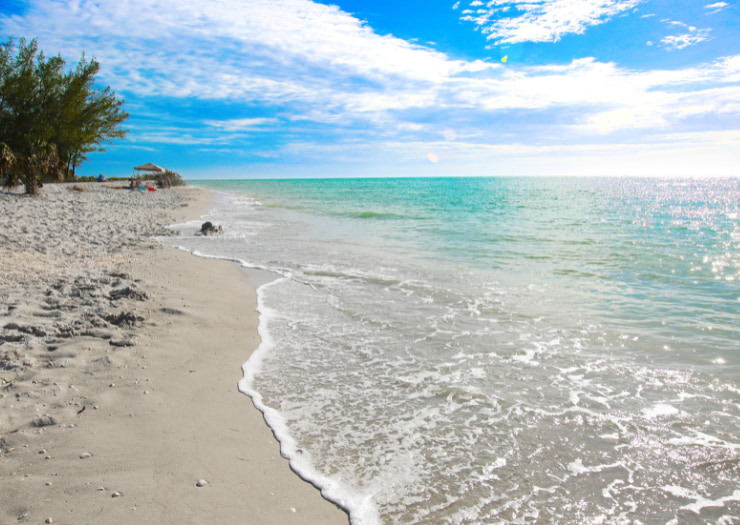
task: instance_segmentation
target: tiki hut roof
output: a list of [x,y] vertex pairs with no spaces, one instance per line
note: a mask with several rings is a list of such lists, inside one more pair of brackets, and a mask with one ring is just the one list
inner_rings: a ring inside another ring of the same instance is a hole
[[140,166],[134,167],[135,172],[136,171],[155,172],[162,173],[166,171],[165,169],[152,163],[147,163]]

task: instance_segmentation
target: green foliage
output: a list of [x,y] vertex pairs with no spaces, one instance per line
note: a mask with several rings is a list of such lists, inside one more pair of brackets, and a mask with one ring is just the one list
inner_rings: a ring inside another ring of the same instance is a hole
[[4,186],[24,184],[28,193],[37,193],[42,180],[74,179],[74,169],[87,159],[86,154],[95,151],[105,151],[100,145],[115,138],[124,138],[128,131],[119,127],[129,116],[122,108],[124,101],[116,97],[109,87],[99,90],[94,88],[95,75],[99,72],[99,63],[93,59],[89,63],[83,55],[74,71],[65,72],[65,62],[60,55],[48,59],[38,49],[36,39],[27,44],[25,38],[19,41],[16,56],[13,38],[0,47],[0,177],[4,177]]
[[159,188],[165,189],[178,186],[185,186],[186,183],[179,173],[167,169],[161,173],[150,173],[142,175],[137,175],[136,179],[146,182],[155,182]]
[[178,186],[185,186],[186,184],[179,173],[169,170],[165,170],[165,172],[161,174],[157,174],[156,177],[157,183],[160,188],[166,188]]

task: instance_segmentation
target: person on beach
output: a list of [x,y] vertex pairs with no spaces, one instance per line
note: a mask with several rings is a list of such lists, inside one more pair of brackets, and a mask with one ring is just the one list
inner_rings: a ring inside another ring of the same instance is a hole
[[130,179],[130,189],[133,190],[137,190],[141,192],[145,192],[148,190],[147,189],[143,182],[140,178],[136,178],[132,175]]

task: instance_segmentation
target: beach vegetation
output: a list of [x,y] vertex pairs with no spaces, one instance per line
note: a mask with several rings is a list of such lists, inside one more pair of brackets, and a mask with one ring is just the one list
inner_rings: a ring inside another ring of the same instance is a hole
[[157,174],[155,177],[158,185],[161,188],[168,188],[178,186],[182,186],[187,185],[179,173],[167,169],[164,173]]
[[103,144],[118,138],[124,138],[129,131],[120,127],[129,115],[122,109],[124,102],[108,87],[101,89],[95,87],[95,78],[101,65],[94,59],[88,61],[83,55],[75,68],[68,71],[64,59],[58,55],[47,59],[38,48],[37,41],[19,40],[16,50],[15,39],[11,38],[0,46],[0,177],[7,188],[23,183],[28,194],[37,194],[44,180],[74,180],[76,168],[80,166],[91,152],[104,151]]

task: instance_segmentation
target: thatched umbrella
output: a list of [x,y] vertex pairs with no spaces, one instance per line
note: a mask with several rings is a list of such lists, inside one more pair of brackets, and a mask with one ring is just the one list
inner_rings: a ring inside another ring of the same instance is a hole
[[166,170],[163,168],[152,163],[147,163],[140,166],[134,167],[134,170],[138,172],[160,173],[164,173]]
[[130,184],[131,189],[136,189],[136,181],[140,176],[140,172],[143,172],[160,175],[165,173],[167,171],[165,169],[152,163],[147,163],[140,166],[134,167],[134,171],[139,173],[132,174]]

